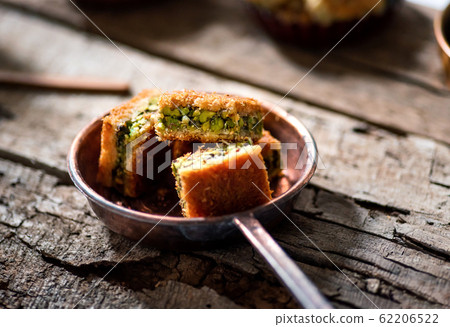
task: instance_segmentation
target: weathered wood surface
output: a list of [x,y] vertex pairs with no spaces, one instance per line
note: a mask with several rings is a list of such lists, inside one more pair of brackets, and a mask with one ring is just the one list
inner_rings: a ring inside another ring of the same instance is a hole
[[[73,307],[86,294],[79,307],[296,307],[293,301],[268,270],[266,265],[245,242],[217,250],[186,253],[163,251],[138,246],[105,280],[96,285],[107,271],[130,249],[133,243],[109,231],[95,219],[83,197],[72,187],[58,184],[58,179],[40,171],[1,159],[0,164],[0,209],[2,213],[0,224],[0,305],[6,307]],[[410,307],[444,307],[449,305],[450,273],[446,254],[440,249],[432,251],[409,240],[405,231],[396,231],[397,226],[408,224],[408,215],[364,208],[352,200],[315,188],[307,188],[300,200],[301,213],[291,215],[293,220],[345,273],[364,293],[370,301],[361,293],[287,221],[272,233],[278,241],[337,307],[380,307],[387,308]],[[375,221],[383,222],[384,227],[381,231]],[[337,234],[340,241],[335,243]]]
[[[376,305],[383,308],[412,307],[450,307],[450,244],[448,146],[430,138],[402,133],[394,133],[367,123],[287,98],[283,105],[304,122],[316,137],[324,166],[298,200],[291,218]],[[2,88],[0,92],[0,156],[8,160],[0,160],[0,307],[73,307],[131,247],[132,243],[110,232],[93,216],[84,199],[67,181],[65,158],[71,140],[82,126],[123,99],[119,97],[33,91],[26,89]],[[183,253],[138,247],[80,303],[80,307],[291,307],[296,305],[262,260],[245,241],[222,249]],[[0,67],[63,74],[107,76],[132,80],[134,92],[152,85],[141,72],[103,38],[79,33],[50,22],[0,6]],[[287,220],[272,234],[337,307],[375,307],[372,303],[356,288]],[[194,88],[240,93],[278,102],[279,95],[234,81],[229,80],[119,45],[140,69],[163,89]]]
[[[339,45],[318,67],[291,92],[289,97],[307,102],[379,125],[397,130],[429,136],[450,144],[450,122],[450,93],[444,85],[444,76],[432,30],[432,19],[436,12],[419,6],[405,4],[398,16],[387,26],[383,26],[377,33],[363,42]],[[184,6],[182,1],[175,0],[135,7],[128,10],[91,10],[83,8],[86,14],[111,38],[158,55],[185,63],[227,77],[253,84],[283,95],[312,68],[328,49],[317,51],[305,51],[274,43],[251,20],[240,1],[216,0],[202,0],[191,6]],[[89,31],[99,32],[69,1],[14,0],[1,0],[1,2],[29,9]]]

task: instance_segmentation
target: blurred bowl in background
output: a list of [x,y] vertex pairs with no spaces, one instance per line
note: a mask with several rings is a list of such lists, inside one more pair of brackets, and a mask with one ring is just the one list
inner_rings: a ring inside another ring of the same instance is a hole
[[445,10],[438,14],[435,19],[434,24],[434,30],[435,36],[439,46],[441,58],[443,63],[447,81],[447,85],[450,89],[450,3]]
[[[244,0],[249,12],[272,37],[276,40],[301,46],[318,47],[334,45],[338,41],[357,24],[360,19],[372,9],[369,15],[363,19],[349,35],[349,39],[358,39],[369,32],[378,32],[398,8],[404,0],[384,0],[374,7],[378,0],[354,0],[350,1],[328,0],[315,1],[301,0]],[[309,7],[305,3],[313,4]]]

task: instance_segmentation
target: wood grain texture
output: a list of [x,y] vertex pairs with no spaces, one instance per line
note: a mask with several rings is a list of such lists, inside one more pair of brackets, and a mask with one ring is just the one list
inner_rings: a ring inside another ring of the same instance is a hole
[[[448,145],[426,137],[389,131],[361,121],[287,98],[282,105],[306,124],[316,138],[322,161],[310,187],[305,189],[295,205],[291,220],[344,272],[345,276],[294,226],[286,220],[272,234],[336,307],[353,308],[431,308],[450,308],[449,221]],[[26,89],[2,88],[0,92],[0,158],[0,204],[0,307],[73,307],[134,244],[107,230],[94,216],[83,197],[67,180],[65,157],[73,137],[89,121],[125,99],[124,97],[30,91]],[[295,308],[296,304],[252,248],[243,241],[223,248],[193,252],[174,252],[138,247],[80,303],[80,307],[200,307],[218,307]],[[131,81],[134,93],[155,82],[163,89],[192,88],[237,93],[277,102],[279,95],[140,52],[120,44],[132,63],[101,37],[83,34],[50,22],[0,6],[0,66],[56,74],[113,77]]]
[[[130,241],[110,232],[96,220],[88,207],[85,199],[72,187],[58,186],[58,179],[39,171],[1,160],[0,165],[0,209],[2,213],[0,223],[0,306],[14,308],[71,308],[86,295],[78,307],[115,308],[175,308],[179,307],[196,308],[236,308],[235,304],[206,286],[197,288],[175,281],[153,283],[151,290],[145,287],[135,290],[129,285],[124,288],[118,280],[114,282],[100,281],[108,267],[120,261],[133,245]],[[121,261],[121,265],[143,262],[158,258],[153,269],[164,275],[162,267],[166,265],[176,271],[178,259],[171,255],[162,256],[160,251],[139,246]],[[186,266],[183,271],[186,280],[196,279],[188,274],[195,274],[194,267]],[[150,268],[146,273],[152,275]],[[153,276],[157,281],[159,276]]]
[[[363,41],[340,45],[290,93],[289,97],[307,102],[388,128],[431,137],[450,144],[450,135],[447,130],[450,123],[450,93],[444,85],[444,77],[432,30],[432,21],[435,11],[407,3],[392,22]],[[188,64],[216,74],[259,86],[282,95],[303,78],[328,50],[309,51],[281,45],[271,40],[253,23],[240,2],[221,0],[203,0],[194,6],[185,6],[178,0],[122,10],[90,10],[82,8],[88,16],[109,37],[157,55]],[[100,33],[70,2],[26,0],[1,0],[1,2],[28,9],[88,31]]]
[[435,150],[433,160],[433,162],[430,174],[430,181],[435,184],[447,187],[450,187],[450,148],[442,145],[438,145]]
[[[0,159],[0,209],[2,213],[0,223],[0,307],[36,307],[45,308],[72,307],[93,287],[82,301],[79,307],[144,307],[167,308],[173,307],[198,308],[214,307],[229,308],[241,306],[266,308],[295,307],[295,303],[277,281],[261,258],[244,242],[221,249],[183,253],[163,251],[137,246],[106,279],[100,282],[103,276],[131,247],[133,243],[109,231],[95,219],[85,200],[73,187],[58,185],[58,179],[41,171]],[[287,220],[272,234],[337,307],[381,307],[385,308],[416,307],[449,307],[450,267],[447,260],[449,251],[437,242],[432,253],[424,246],[412,245],[403,239],[404,231],[396,232],[396,226],[403,225],[419,231],[416,226],[408,221],[408,215],[393,213],[389,215],[382,211],[361,207],[353,200],[314,188],[307,188],[301,198],[299,214],[292,214],[291,219],[311,239],[307,239]],[[350,278],[351,282],[313,246],[311,240]],[[437,237],[446,233],[435,226],[430,231]],[[379,231],[375,220],[383,222],[385,230]]]

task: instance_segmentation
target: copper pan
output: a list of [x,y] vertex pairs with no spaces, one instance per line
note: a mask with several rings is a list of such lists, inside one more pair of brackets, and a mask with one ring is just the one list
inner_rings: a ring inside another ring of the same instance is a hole
[[[247,211],[224,216],[205,218],[194,218],[188,219],[171,214],[166,216],[167,209],[143,213],[141,204],[145,199],[132,202],[106,192],[95,181],[100,145],[101,118],[95,120],[82,130],[73,141],[68,158],[69,173],[75,185],[86,197],[93,210],[109,229],[134,240],[139,240],[151,246],[175,250],[196,249],[222,245],[227,241],[234,240],[242,233],[264,258],[297,301],[305,308],[331,308],[330,304],[306,276],[273,239],[264,227],[269,228],[288,216],[292,202],[299,194],[302,189],[310,180],[315,172],[318,156],[315,142],[312,136],[302,123],[279,107],[269,103],[263,102],[264,108],[269,112],[264,121],[264,127],[283,143],[297,144],[297,149],[288,150],[284,177],[278,179],[272,186],[274,192],[272,201]],[[123,203],[129,203],[126,208]]]

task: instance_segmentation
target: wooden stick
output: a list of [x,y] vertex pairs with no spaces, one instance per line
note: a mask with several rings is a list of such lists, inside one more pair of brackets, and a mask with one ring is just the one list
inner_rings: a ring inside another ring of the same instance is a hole
[[129,92],[130,87],[129,83],[117,81],[102,79],[79,77],[73,77],[51,76],[40,74],[5,71],[0,71],[0,84],[29,86],[43,88],[78,91],[103,92],[125,93]]

